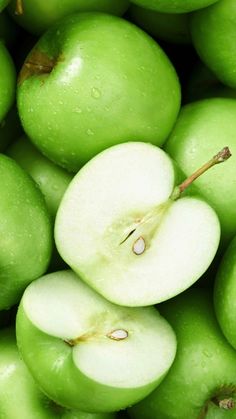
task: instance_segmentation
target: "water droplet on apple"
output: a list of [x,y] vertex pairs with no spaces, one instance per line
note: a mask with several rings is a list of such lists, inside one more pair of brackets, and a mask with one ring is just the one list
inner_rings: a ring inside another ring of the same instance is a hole
[[93,87],[91,91],[91,94],[93,98],[98,99],[100,98],[101,94],[100,90],[97,88]]

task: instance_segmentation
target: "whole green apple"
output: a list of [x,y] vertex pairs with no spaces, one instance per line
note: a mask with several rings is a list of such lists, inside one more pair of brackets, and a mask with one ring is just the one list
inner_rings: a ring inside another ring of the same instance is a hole
[[157,307],[168,320],[176,332],[178,344],[176,358],[169,372],[161,384],[153,393],[140,403],[128,411],[133,419],[213,419],[236,418],[236,352],[226,340],[221,331],[215,317],[211,295],[207,292],[200,289],[192,289],[169,301]]
[[114,144],[135,140],[163,144],[172,128],[178,114],[180,103],[180,88],[176,73],[168,58],[155,41],[134,25],[118,17],[102,14],[86,13],[88,14],[73,15],[51,29],[41,38],[26,60],[19,77],[18,96],[18,107],[21,120],[26,133],[36,146],[48,157],[60,165],[72,171],[77,171],[83,164],[100,151]]
[[39,35],[56,23],[59,20],[71,14],[82,12],[99,12],[108,13],[122,16],[128,8],[129,4],[129,0],[33,0],[12,0],[10,3],[9,9],[11,16],[15,19],[17,23],[30,32],[34,34]]
[[223,167],[218,169],[214,168],[196,181],[195,185],[201,195],[208,201],[218,214],[221,223],[222,231],[222,243],[225,244],[233,237],[236,232],[236,219],[235,215],[236,201],[236,190],[235,186],[236,180],[235,162],[236,150],[236,102],[234,99],[222,98],[213,98],[204,100],[189,104],[183,107],[176,124],[165,146],[165,150],[173,157],[186,175],[190,175],[195,167],[204,163],[207,155],[211,155],[217,149],[227,144],[232,152],[233,158]]
[[145,8],[165,13],[184,13],[193,11],[199,9],[204,8],[214,3],[219,0],[131,0],[132,2]]
[[191,40],[189,28],[189,18],[188,14],[178,14],[162,13],[142,7],[135,5],[131,5],[130,12],[131,18],[134,22],[148,33],[158,39],[162,39],[168,42],[180,44],[186,44],[191,43]]
[[61,405],[90,412],[108,412],[117,411],[133,404],[147,396],[160,382],[164,378],[174,359],[176,350],[176,341],[174,332],[164,318],[162,318],[154,307],[133,309],[116,306],[97,294],[85,284],[71,271],[62,271],[49,274],[34,281],[27,289],[22,298],[17,316],[17,341],[23,359],[42,390],[53,400]]
[[13,159],[28,173],[29,173],[38,185],[45,198],[48,209],[52,217],[55,218],[60,202],[73,176],[65,170],[55,164],[41,154],[25,136],[16,141],[8,148],[7,153]]
[[0,42],[0,64],[1,62],[0,69],[0,123],[6,115],[9,110],[13,104],[15,95],[15,85],[16,77],[14,65],[10,55],[7,50],[1,39]]
[[214,298],[216,314],[220,325],[223,332],[226,337],[233,347],[236,348],[236,298],[235,300],[236,292],[236,238],[234,238],[227,249],[222,259],[219,269],[217,273],[214,292]]
[[0,227],[0,310],[8,308],[18,302],[22,293],[28,284],[46,271],[51,256],[52,240],[52,228],[51,221],[42,194],[34,182],[30,177],[15,161],[4,155],[0,155],[0,177],[2,180],[0,190],[0,216],[1,220]]
[[190,196],[180,195],[179,174],[174,163],[164,151],[154,145],[138,142],[131,142],[114,146],[102,152],[87,163],[73,179],[65,193],[58,209],[55,226],[55,238],[58,251],[67,264],[86,282],[109,301],[123,306],[145,306],[164,301],[176,295],[192,285],[205,271],[213,260],[219,243],[220,233],[219,221],[213,209],[198,196]]
[[115,419],[114,414],[92,414],[86,413],[76,410],[70,410],[57,405],[45,396],[38,387],[26,366],[19,355],[15,340],[14,330],[10,329],[5,329],[0,331],[0,417],[8,419]]
[[194,13],[190,23],[190,27],[194,46],[203,62],[214,72],[218,79],[228,86],[235,88],[236,86],[236,22],[236,5],[235,0],[220,0],[215,4],[201,11]]

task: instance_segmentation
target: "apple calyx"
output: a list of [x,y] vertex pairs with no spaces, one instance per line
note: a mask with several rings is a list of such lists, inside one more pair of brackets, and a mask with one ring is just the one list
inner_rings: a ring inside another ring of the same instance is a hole
[[219,407],[219,408],[227,410],[231,410],[235,408],[235,401],[231,398],[227,398],[220,400],[216,400],[215,405],[216,403]]
[[15,14],[20,16],[24,14],[23,1],[24,0],[16,0],[16,3]]
[[55,66],[58,60],[55,59],[50,57],[45,53],[36,48],[30,53],[30,54],[27,58],[23,65],[23,66],[19,74],[18,83],[19,85],[32,76],[37,75],[50,74]]
[[[227,146],[221,150],[207,162],[191,175],[187,178],[179,185],[175,187],[170,197],[166,202],[159,205],[146,214],[145,216],[138,221],[136,226],[132,229],[120,243],[120,245],[124,243],[131,237],[140,230],[146,225],[146,229],[145,234],[151,237],[151,233],[156,229],[159,224],[161,219],[165,215],[166,211],[173,202],[180,198],[181,194],[199,177],[211,168],[217,164],[222,163],[229,159],[231,156],[231,152]],[[132,246],[132,250],[135,255],[139,256],[143,254],[147,248],[147,243],[142,233],[134,241]]]
[[[83,335],[78,337],[74,339],[66,339],[64,342],[68,344],[69,346],[73,347],[82,342],[84,342],[92,339],[99,336],[100,338],[101,336],[95,333],[90,333],[92,332],[84,334]],[[124,329],[116,329],[106,334],[106,337],[116,341],[120,341],[125,339],[128,338],[128,331]]]

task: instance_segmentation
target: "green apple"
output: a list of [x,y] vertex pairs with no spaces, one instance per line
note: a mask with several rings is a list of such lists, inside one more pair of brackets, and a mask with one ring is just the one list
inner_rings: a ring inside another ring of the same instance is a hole
[[191,19],[191,32],[194,45],[200,57],[205,63],[223,83],[231,87],[236,87],[236,48],[235,44],[236,38],[236,5],[235,0],[221,0],[208,8],[201,11],[196,12]]
[[114,414],[92,414],[86,413],[76,410],[70,410],[57,405],[45,396],[39,389],[26,366],[19,355],[15,340],[14,331],[11,329],[5,329],[0,331],[0,417],[8,419],[84,419],[115,419]]
[[236,292],[236,238],[234,238],[227,249],[222,259],[219,269],[217,273],[214,292],[214,298],[216,314],[220,325],[223,332],[226,337],[233,347],[236,348],[236,298],[235,300]]
[[235,186],[236,180],[235,162],[234,160],[236,153],[236,103],[235,99],[221,98],[212,98],[192,103],[183,107],[176,124],[165,146],[165,150],[173,157],[186,175],[190,174],[196,166],[200,166],[205,160],[207,155],[211,155],[217,149],[227,144],[232,152],[233,157],[224,167],[223,171],[214,169],[197,180],[195,184],[200,194],[210,203],[217,213],[221,222],[222,232],[222,243],[225,244],[233,237],[236,232],[236,219],[235,215],[236,199],[236,190]]
[[1,62],[0,69],[0,123],[6,115],[9,110],[13,104],[14,100],[15,90],[15,81],[16,77],[14,65],[10,55],[1,39],[0,41],[0,64]]
[[23,169],[13,160],[6,156],[0,154],[0,177],[2,180],[0,190],[0,216],[1,220],[0,227],[0,310],[8,308],[19,301],[22,293],[28,284],[46,271],[51,256],[52,238],[52,227],[50,218],[42,195],[35,183]]
[[135,5],[132,5],[130,9],[131,20],[143,29],[148,33],[158,39],[164,40],[168,42],[180,44],[186,44],[191,43],[191,40],[189,28],[189,18],[188,14],[162,13]]
[[129,0],[33,0],[11,0],[9,10],[12,16],[16,21],[20,25],[33,34],[39,35],[52,26],[59,20],[71,14],[82,12],[102,12],[122,16],[128,8],[129,4]]
[[45,198],[48,209],[52,217],[55,218],[57,210],[63,195],[73,177],[72,175],[43,156],[30,142],[26,137],[22,137],[11,145],[11,147],[7,149],[7,154],[12,158],[28,173],[29,173],[38,185]]
[[33,282],[26,290],[22,298],[17,316],[17,340],[22,357],[38,384],[48,396],[57,403],[90,412],[110,412],[119,410],[133,404],[147,396],[162,380],[173,362],[176,350],[176,342],[175,335],[168,323],[162,318],[154,307],[131,309],[117,306],[109,302],[91,289],[71,271],[59,271],[40,278]]
[[16,107],[17,106],[13,106],[7,114],[5,118],[0,122],[0,151],[1,153],[5,151],[8,145],[11,143],[22,134],[22,128],[19,119]]
[[132,2],[145,8],[165,13],[184,13],[193,11],[199,9],[204,8],[214,3],[219,0],[131,0]]
[[179,83],[174,69],[164,52],[150,37],[137,27],[118,17],[102,14],[86,13],[69,17],[46,33],[36,45],[26,60],[19,79],[18,96],[18,109],[25,131],[36,146],[49,158],[71,171],[76,171],[95,154],[112,145],[132,140],[151,142],[162,145],[172,128],[178,114],[180,102],[180,92]]
[[168,320],[176,332],[178,344],[176,358],[167,376],[156,390],[148,397],[130,410],[131,418],[136,419],[211,419],[227,419],[236,417],[236,351],[228,344],[221,331],[215,317],[210,293],[199,289],[192,289],[174,299],[159,306],[160,311]]
[[55,238],[58,251],[66,262],[84,281],[110,301],[124,306],[144,306],[158,303],[174,296],[190,286],[203,274],[214,258],[219,242],[220,232],[218,218],[210,206],[198,197],[180,197],[180,188],[176,184],[178,180],[173,162],[163,150],[150,144],[130,142],[112,147],[99,154],[84,166],[71,182],[60,204],[55,223]]

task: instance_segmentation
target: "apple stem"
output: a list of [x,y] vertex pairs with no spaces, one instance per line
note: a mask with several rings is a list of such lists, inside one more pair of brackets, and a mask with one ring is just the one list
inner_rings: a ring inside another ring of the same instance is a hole
[[225,147],[219,152],[211,159],[191,175],[187,178],[179,185],[175,188],[171,196],[171,199],[174,200],[178,199],[182,193],[183,192],[199,177],[204,173],[217,164],[222,163],[229,159],[231,155],[231,153],[228,147]]
[[24,11],[23,6],[23,0],[16,0],[16,5],[15,14],[18,15],[23,15]]
[[113,340],[119,341],[122,340],[126,339],[128,336],[128,331],[127,331],[123,329],[117,329],[107,334],[107,337]]

